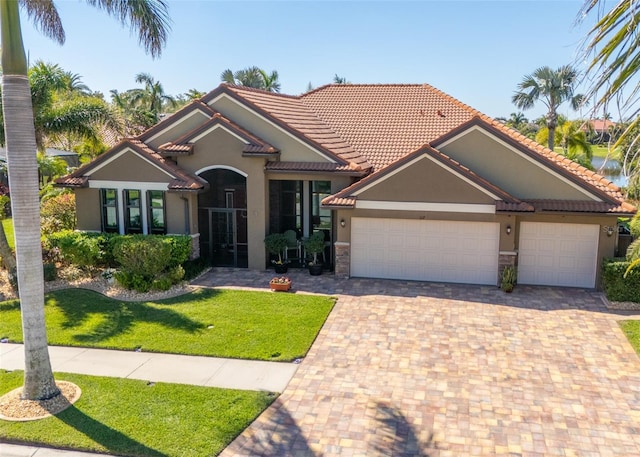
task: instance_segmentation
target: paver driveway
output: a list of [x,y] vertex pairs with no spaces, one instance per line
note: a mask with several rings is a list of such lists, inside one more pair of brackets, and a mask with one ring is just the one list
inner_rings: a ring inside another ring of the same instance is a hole
[[[615,322],[625,316],[605,309],[598,294],[584,290],[517,287],[513,294],[504,294],[496,288],[391,281],[315,279],[301,273],[292,273],[295,289],[334,293],[340,298],[322,331],[291,383],[281,397],[223,452],[222,456],[443,456],[492,455],[525,456],[640,456],[640,361]],[[218,270],[203,280],[210,283],[260,286],[271,274]]]

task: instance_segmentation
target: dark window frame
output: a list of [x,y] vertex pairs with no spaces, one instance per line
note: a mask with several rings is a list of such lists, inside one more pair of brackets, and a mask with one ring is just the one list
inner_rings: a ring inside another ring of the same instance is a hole
[[[154,234],[163,235],[167,233],[166,226],[167,228],[166,205],[166,192],[159,190],[149,190],[146,192],[147,208],[147,217],[148,223],[147,230],[148,234]],[[153,213],[154,209],[159,209],[153,207],[152,202],[152,193],[155,192],[160,193],[161,195],[162,204],[161,208],[162,212],[162,227],[155,227]]]
[[[118,196],[118,190],[113,188],[100,188],[101,210],[101,226],[102,232],[109,233],[119,233],[119,223]],[[107,225],[108,221],[108,216],[107,214],[108,208],[114,208],[115,212],[115,226],[111,226]],[[108,204],[107,199],[107,192],[113,192],[114,196],[115,197],[111,200],[115,203],[111,204]]]

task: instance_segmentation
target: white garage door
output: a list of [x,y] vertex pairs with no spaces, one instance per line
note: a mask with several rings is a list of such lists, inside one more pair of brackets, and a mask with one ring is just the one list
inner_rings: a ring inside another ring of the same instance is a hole
[[523,222],[520,227],[518,282],[524,284],[564,286],[595,288],[599,231],[599,225],[550,223]]
[[489,223],[414,220],[371,218],[352,218],[351,249],[351,275],[357,277],[365,277],[477,284],[497,285],[497,275],[499,248],[499,223]]

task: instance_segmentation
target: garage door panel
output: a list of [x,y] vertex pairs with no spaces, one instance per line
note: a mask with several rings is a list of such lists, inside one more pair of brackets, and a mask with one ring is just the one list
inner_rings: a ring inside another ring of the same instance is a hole
[[[352,276],[468,283],[496,284],[497,278],[499,224],[489,223],[386,219],[352,218],[351,259],[351,272]],[[371,249],[371,243],[375,243],[383,249]]]
[[591,224],[544,223],[534,222],[523,222],[520,227],[518,281],[523,284],[550,285],[580,287],[587,287],[591,288],[595,286],[599,232],[599,226]]

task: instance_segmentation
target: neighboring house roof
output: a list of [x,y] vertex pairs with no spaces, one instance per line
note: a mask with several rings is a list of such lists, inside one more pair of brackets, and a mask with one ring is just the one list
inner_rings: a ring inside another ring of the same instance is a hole
[[607,132],[611,128],[617,125],[615,122],[605,119],[593,119],[588,121],[587,122],[593,131],[597,133]]
[[107,153],[103,154],[93,161],[80,168],[67,176],[56,179],[55,183],[60,186],[69,187],[87,187],[91,172],[104,164],[114,155],[126,149],[128,149],[150,161],[162,169],[172,178],[168,184],[168,190],[199,190],[203,189],[208,185],[207,181],[197,176],[188,173],[179,167],[173,162],[163,157],[155,151],[139,140],[133,139],[126,139]]

